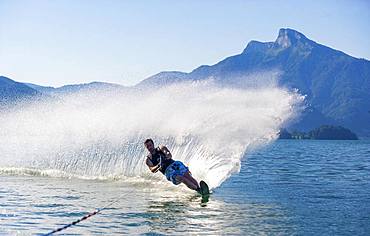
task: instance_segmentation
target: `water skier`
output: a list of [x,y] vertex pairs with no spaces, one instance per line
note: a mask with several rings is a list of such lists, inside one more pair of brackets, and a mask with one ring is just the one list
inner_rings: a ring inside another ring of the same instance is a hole
[[180,161],[176,161],[172,159],[172,155],[168,149],[168,148],[164,146],[160,146],[155,149],[154,143],[152,139],[146,139],[144,144],[149,153],[146,160],[146,164],[149,168],[152,173],[156,173],[158,170],[166,176],[167,180],[171,181],[173,184],[177,185],[183,183],[189,188],[196,191],[201,194],[201,190],[199,185],[197,181],[192,176],[188,168]]

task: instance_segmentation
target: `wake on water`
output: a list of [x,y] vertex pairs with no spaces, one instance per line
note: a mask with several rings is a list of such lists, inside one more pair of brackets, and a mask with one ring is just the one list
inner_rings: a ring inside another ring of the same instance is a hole
[[152,175],[145,165],[146,152],[142,142],[147,138],[152,138],[156,145],[165,144],[171,151],[174,158],[187,164],[195,178],[205,180],[212,189],[216,188],[232,174],[240,171],[240,162],[245,153],[276,138],[279,128],[285,123],[295,117],[303,99],[298,93],[274,86],[247,88],[223,87],[211,81],[176,84],[154,90],[133,90],[122,93],[109,91],[104,92],[92,90],[64,96],[60,99],[42,101],[29,105],[20,106],[16,109],[0,112],[0,152],[2,156],[0,162],[0,175],[37,175],[59,177],[73,177],[91,179],[125,179],[133,177],[148,179],[155,178],[164,179],[160,174]]

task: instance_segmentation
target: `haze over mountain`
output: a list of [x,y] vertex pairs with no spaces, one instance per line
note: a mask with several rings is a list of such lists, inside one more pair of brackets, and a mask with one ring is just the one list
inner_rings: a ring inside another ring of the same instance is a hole
[[78,94],[82,96],[87,93],[91,95],[107,94],[116,95],[127,92],[130,88],[117,84],[101,82],[94,82],[82,84],[65,85],[60,87],[43,86],[30,83],[25,83],[17,82],[6,77],[0,75],[0,110],[7,109],[15,106],[21,104],[30,104],[34,102],[43,101],[59,101],[63,100],[63,97],[75,94]]
[[278,76],[277,84],[291,89],[296,88],[302,94],[307,95],[306,100],[308,106],[302,115],[299,122],[287,128],[293,129],[308,130],[323,124],[336,124],[350,128],[362,135],[370,135],[370,61],[363,59],[358,59],[310,40],[300,32],[290,29],[280,29],[279,34],[275,42],[265,42],[251,41],[241,54],[229,57],[212,66],[202,65],[190,73],[174,72],[162,72],[139,83],[137,87],[157,86],[185,80],[202,80],[211,78],[223,84],[248,85],[248,80],[254,83],[259,80],[264,80]]

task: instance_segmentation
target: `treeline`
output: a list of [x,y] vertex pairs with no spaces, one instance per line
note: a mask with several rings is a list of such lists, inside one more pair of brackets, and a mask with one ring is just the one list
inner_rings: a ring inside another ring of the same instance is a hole
[[319,127],[308,132],[304,132],[298,131],[289,132],[285,129],[281,129],[279,133],[279,139],[307,139],[328,140],[356,140],[358,139],[357,135],[350,130],[346,128],[339,126],[325,125],[323,125]]

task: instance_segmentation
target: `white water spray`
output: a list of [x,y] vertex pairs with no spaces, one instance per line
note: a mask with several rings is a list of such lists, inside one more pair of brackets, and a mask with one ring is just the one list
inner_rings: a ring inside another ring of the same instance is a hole
[[[136,177],[153,178],[145,164],[146,151],[142,142],[147,138],[153,138],[156,145],[164,144],[171,150],[174,159],[183,161],[189,168],[197,180],[203,179],[213,188],[218,186],[233,173],[239,171],[241,158],[251,149],[275,139],[280,126],[295,115],[295,107],[302,101],[302,97],[295,93],[276,87],[245,89],[223,88],[211,82],[195,82],[178,84],[152,91],[146,90],[128,92],[124,94],[115,94],[111,92],[99,93],[93,91],[65,96],[62,100],[41,102],[12,111],[2,111],[0,118],[0,152],[2,156],[0,160],[0,174],[29,174],[89,178],[117,178]],[[154,178],[162,178],[159,173]]]

